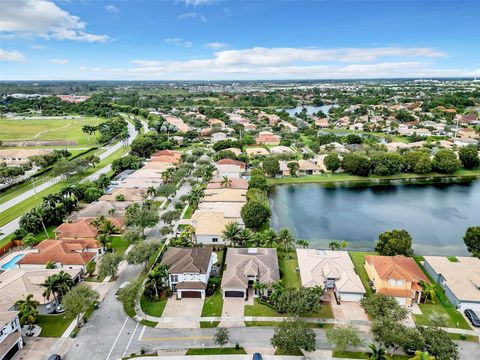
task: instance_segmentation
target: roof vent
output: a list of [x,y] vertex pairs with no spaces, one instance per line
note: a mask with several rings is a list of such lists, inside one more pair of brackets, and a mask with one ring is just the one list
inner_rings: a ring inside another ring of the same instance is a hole
[[257,254],[258,250],[257,248],[248,248],[248,253],[251,254]]

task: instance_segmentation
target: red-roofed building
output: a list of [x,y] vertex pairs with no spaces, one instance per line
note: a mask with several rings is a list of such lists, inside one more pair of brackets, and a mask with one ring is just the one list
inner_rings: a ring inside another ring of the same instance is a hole
[[280,137],[274,134],[270,134],[260,134],[255,140],[256,144],[267,145],[279,145],[280,143]]

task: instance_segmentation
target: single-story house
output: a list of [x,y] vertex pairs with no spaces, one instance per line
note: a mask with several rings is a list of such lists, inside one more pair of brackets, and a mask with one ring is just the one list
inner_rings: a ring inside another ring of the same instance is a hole
[[35,252],[30,252],[17,262],[18,268],[25,269],[45,269],[47,263],[51,262],[55,264],[55,268],[60,269],[81,269],[83,273],[86,271],[86,266],[91,260],[96,261],[102,253],[103,250],[97,241],[87,240],[71,240],[67,241],[59,240],[45,240],[35,246]]
[[241,155],[242,153],[241,149],[237,148],[234,148],[233,147],[225,149],[225,151],[229,151],[233,153],[237,156]]
[[217,171],[217,175],[220,177],[226,176],[230,178],[240,178],[243,173],[244,175],[246,168],[246,164],[240,161],[231,159],[222,159],[217,161],[215,165]]
[[246,196],[247,191],[248,190],[244,189],[221,188],[217,189],[207,188],[204,192],[204,197],[201,202],[241,202],[245,203],[247,201]]
[[243,220],[241,216],[241,210],[245,203],[239,202],[201,202],[198,206],[198,211],[216,212],[223,213],[224,217],[227,222],[237,222],[243,226]]
[[212,143],[216,143],[227,139],[227,134],[222,132],[218,132],[211,134],[211,141]]
[[353,263],[347,251],[338,251],[307,249],[297,249],[297,254],[301,280],[303,287],[312,287],[319,286],[325,290],[332,289],[337,297],[338,301],[350,301],[359,302],[363,297],[365,293],[365,289],[360,278],[355,271]]
[[34,300],[39,302],[39,313],[52,313],[55,309],[55,299],[52,295],[48,300],[43,294],[45,289],[41,284],[50,276],[57,274],[62,271],[68,273],[72,278],[75,284],[80,281],[81,273],[81,269],[59,269],[13,268],[8,271],[3,272],[0,276],[0,306],[4,306],[10,309],[14,307],[16,302],[28,294],[32,294]]
[[288,163],[293,162],[297,162],[299,166],[297,171],[297,175],[308,175],[317,174],[321,173],[322,168],[314,162],[310,160],[305,160],[301,159],[299,160],[295,160],[285,161],[283,160],[279,161],[280,171],[283,176],[291,176],[290,169],[288,166]]
[[24,344],[21,332],[21,327],[19,319],[19,311],[5,311],[4,309],[0,309],[0,360],[9,360],[13,358],[17,352],[23,348]]
[[[103,201],[111,201],[115,202],[119,201],[128,202],[139,202],[143,201],[146,197],[147,193],[146,189],[132,188],[126,188],[116,187],[111,192],[104,195],[98,200]],[[123,198],[123,201],[118,199]]]
[[83,208],[73,213],[69,218],[70,220],[74,221],[80,218],[94,218],[100,216],[107,216],[111,218],[116,218],[123,219],[125,215],[126,209],[129,203],[123,202],[114,202],[100,201],[96,201],[87,205]]
[[413,258],[398,255],[396,256],[386,256],[366,255],[364,266],[370,280],[373,284],[373,288],[378,292],[387,295],[392,296],[398,301],[400,305],[411,306],[412,302],[419,302],[421,298],[422,288],[420,282],[430,283],[427,277],[422,271]]
[[59,226],[53,231],[55,234],[55,238],[61,240],[84,240],[95,241],[97,235],[97,231],[96,227],[91,224],[93,218],[78,218],[75,222],[69,223],[64,223]]
[[268,155],[270,154],[268,150],[266,148],[260,147],[245,147],[245,151],[248,156],[251,157],[258,155]]
[[256,144],[265,145],[279,145],[280,141],[280,137],[270,132],[261,132],[257,138],[255,140]]
[[452,261],[446,257],[434,256],[424,256],[424,268],[437,283],[445,290],[445,294],[453,305],[460,310],[471,309],[480,313],[480,259],[473,257],[456,257],[457,261]]
[[180,163],[182,153],[178,151],[172,150],[159,150],[152,154],[150,160],[152,162],[159,162],[172,164],[176,164]]
[[[270,285],[280,279],[277,252],[275,248],[228,248],[225,262],[226,268],[224,271],[221,285],[224,298],[240,298],[247,299],[248,295],[248,289],[253,288],[253,284],[258,281],[260,284]],[[255,289],[253,295],[258,296]],[[265,292],[269,291],[265,288]]]
[[474,139],[470,138],[454,138],[453,140],[454,144],[461,147],[474,145],[472,146],[474,146],[478,145],[478,141]]
[[169,247],[161,259],[161,264],[168,266],[168,285],[177,296],[178,299],[185,298],[205,298],[205,294],[212,266],[216,261],[216,257],[211,247],[177,248]]
[[41,156],[49,154],[53,152],[51,150],[35,149],[5,149],[0,151],[0,163],[4,163],[10,166],[22,165],[26,164],[30,162],[30,158],[34,156]]
[[229,178],[229,182],[227,186],[221,184],[225,181],[224,180],[223,178],[213,178],[207,185],[207,189],[218,189],[222,188],[239,189],[248,189],[248,182],[246,179],[240,178]]
[[199,210],[195,211],[189,222],[195,230],[195,241],[200,244],[226,244],[223,240],[223,232],[227,224],[235,220],[226,218],[224,213],[207,210]]
[[270,152],[273,154],[293,153],[294,153],[294,150],[289,147],[281,145],[277,146],[275,146],[270,148]]

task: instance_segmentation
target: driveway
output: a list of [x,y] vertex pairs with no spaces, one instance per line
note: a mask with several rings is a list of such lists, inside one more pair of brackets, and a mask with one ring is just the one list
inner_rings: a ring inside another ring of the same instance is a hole
[[204,299],[189,298],[185,298],[178,300],[174,297],[168,298],[162,317],[162,321],[158,323],[157,328],[199,328],[199,323],[202,311]]
[[344,301],[339,306],[334,299],[331,303],[332,304],[332,308],[335,319],[340,319],[354,321],[360,320],[361,321],[367,321],[369,320],[364,310],[358,302],[348,302]]
[[[223,303],[222,314],[222,318],[226,320],[221,321],[219,326],[224,327],[244,327],[245,325],[244,321],[234,320],[234,318],[242,318],[244,315],[244,307],[247,303],[244,299],[234,298],[225,298]],[[227,319],[232,317],[232,320]]]

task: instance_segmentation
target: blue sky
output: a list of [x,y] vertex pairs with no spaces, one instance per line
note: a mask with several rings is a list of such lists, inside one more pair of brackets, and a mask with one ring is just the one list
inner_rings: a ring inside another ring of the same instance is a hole
[[188,0],[166,1],[119,0],[114,1],[62,0],[3,0],[0,4],[0,80],[130,79],[134,80],[215,79],[299,79],[480,76],[480,1],[472,1],[268,1]]

